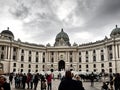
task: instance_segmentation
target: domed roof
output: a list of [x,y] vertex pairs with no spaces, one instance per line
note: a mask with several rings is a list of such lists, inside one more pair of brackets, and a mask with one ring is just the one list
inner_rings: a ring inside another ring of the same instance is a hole
[[9,30],[9,26],[7,29],[8,30],[4,30],[0,33],[6,35],[10,35],[14,37],[13,33]]
[[68,37],[67,33],[64,32],[62,28],[61,31],[61,32],[57,34],[56,39],[56,41],[60,40],[61,38],[65,41],[69,41],[69,37]]
[[10,39],[10,40],[14,39],[14,35],[13,34],[9,29],[9,28],[8,26],[7,30],[3,30],[1,33],[1,37],[3,38]]
[[113,36],[120,35],[120,28],[117,27],[117,24],[116,27],[116,28],[112,30],[111,35],[110,33],[111,38]]
[[61,32],[57,34],[55,41],[54,47],[55,46],[70,46],[71,45],[69,41],[69,37],[68,37],[67,33],[64,32],[62,28],[61,31]]

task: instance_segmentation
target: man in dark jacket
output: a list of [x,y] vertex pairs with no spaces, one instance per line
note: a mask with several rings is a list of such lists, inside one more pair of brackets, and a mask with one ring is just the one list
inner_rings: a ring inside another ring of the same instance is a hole
[[65,79],[61,81],[60,86],[59,84],[58,90],[81,90],[81,86],[79,85],[78,85],[77,81],[73,80],[72,77],[71,71],[66,71],[65,75]]
[[0,90],[2,89],[5,90],[11,90],[10,85],[11,84],[7,83],[6,78],[4,76],[0,76]]

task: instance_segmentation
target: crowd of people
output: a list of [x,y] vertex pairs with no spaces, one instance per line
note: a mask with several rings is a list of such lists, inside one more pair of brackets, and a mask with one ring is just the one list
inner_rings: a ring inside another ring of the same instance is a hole
[[[24,72],[24,74],[20,73],[14,75],[12,72],[10,75],[9,73],[9,82],[7,82],[6,77],[2,75],[0,75],[0,90],[11,90],[11,85],[16,85],[14,87],[17,89],[25,89],[23,90],[28,89],[37,90],[38,82],[40,82],[41,89],[39,90],[52,90],[52,78],[54,81],[54,75],[52,73],[48,74],[47,73],[44,75],[38,73],[34,74],[29,73],[25,74]],[[85,90],[85,89],[82,82],[84,82],[84,80],[82,76],[80,75],[75,75],[70,71],[66,71],[64,76],[58,75],[58,79],[60,79],[61,80],[59,85],[58,86],[58,90]],[[116,74],[109,74],[109,80],[106,80],[106,76],[105,75],[103,81],[102,79],[103,84],[101,90],[120,90],[120,74],[118,73]],[[91,87],[95,86],[94,85],[94,84],[96,77],[93,72],[89,76],[89,81],[91,81]],[[88,80],[88,75],[87,77],[87,82]],[[101,81],[100,79],[99,81]],[[14,81],[14,84],[13,83]]]

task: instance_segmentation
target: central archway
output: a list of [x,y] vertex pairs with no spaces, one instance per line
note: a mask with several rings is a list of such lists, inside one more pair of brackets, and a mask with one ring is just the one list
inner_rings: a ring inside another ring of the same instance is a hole
[[62,60],[60,60],[58,64],[58,69],[59,71],[64,70],[65,70],[65,62]]

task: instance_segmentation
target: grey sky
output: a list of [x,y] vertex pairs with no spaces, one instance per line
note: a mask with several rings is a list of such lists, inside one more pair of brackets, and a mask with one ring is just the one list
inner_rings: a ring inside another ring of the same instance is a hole
[[56,35],[61,31],[61,28],[65,29],[64,30],[69,36],[71,44],[75,42],[78,44],[86,43],[104,39],[105,36],[109,37],[110,33],[114,29],[116,24],[120,27],[120,0],[0,0],[0,13],[1,11],[0,18],[0,29],[1,31],[5,29],[7,28],[5,27],[10,27],[10,29],[13,33],[15,36],[16,41],[19,37],[23,42],[27,42],[47,45],[45,44],[50,43],[52,45],[54,44]]

